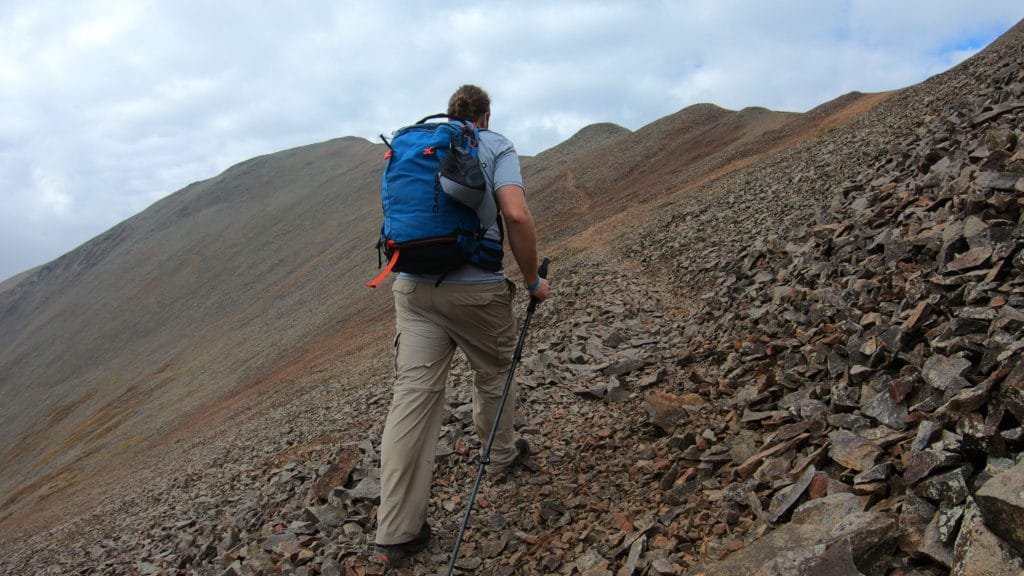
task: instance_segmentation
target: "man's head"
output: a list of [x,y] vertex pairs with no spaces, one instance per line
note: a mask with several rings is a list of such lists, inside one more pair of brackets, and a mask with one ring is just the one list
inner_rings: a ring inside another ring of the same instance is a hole
[[458,88],[449,100],[447,114],[452,119],[473,122],[483,128],[487,128],[490,115],[490,98],[486,91],[475,85],[466,84]]

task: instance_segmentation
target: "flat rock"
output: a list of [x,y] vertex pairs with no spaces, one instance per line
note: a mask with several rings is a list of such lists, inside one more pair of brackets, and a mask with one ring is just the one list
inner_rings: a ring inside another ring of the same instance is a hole
[[811,482],[816,472],[814,466],[809,466],[797,481],[779,491],[772,500],[768,509],[769,520],[775,522],[789,510],[800,498]]
[[971,501],[966,508],[959,533],[954,546],[951,564],[950,576],[986,576],[1000,574],[1024,574],[1024,558],[989,528],[977,506]]
[[974,497],[987,525],[991,528],[993,532],[1005,540],[1019,552],[1024,554],[1024,461],[1013,467],[991,478],[978,490]]
[[969,385],[968,381],[963,377],[963,373],[971,367],[971,363],[968,359],[960,357],[948,357],[938,354],[927,358],[922,368],[922,378],[932,387],[952,395]]
[[[686,574],[693,576],[734,576],[738,574],[771,574],[779,576],[797,574],[827,574],[827,572],[813,571],[827,565],[836,565],[848,570],[849,562],[855,563],[870,554],[878,547],[886,548],[892,541],[897,520],[889,514],[872,512],[854,512],[829,529],[817,523],[791,523],[783,525],[766,534],[720,561],[699,566]],[[830,554],[826,554],[827,549],[838,544],[840,548]],[[823,564],[819,564],[824,554],[829,559]],[[846,557],[844,545],[848,545],[850,555]]]
[[1015,415],[1020,421],[1024,421],[1024,360],[1018,362],[1014,368],[1002,383],[1000,387],[1000,397],[1003,403],[1009,411]]
[[969,493],[968,482],[973,469],[968,465],[947,472],[930,477],[920,483],[915,489],[915,493],[936,502],[941,502],[952,505],[962,504],[966,499]]
[[989,259],[993,252],[992,246],[981,246],[979,247],[970,249],[964,253],[957,256],[946,266],[946,271],[956,272],[978,267],[986,263]]
[[372,502],[374,504],[379,504],[380,500],[380,482],[379,475],[374,474],[362,479],[356,486],[350,489],[341,489],[334,492],[344,500]]
[[838,463],[848,468],[862,472],[874,466],[876,460],[883,452],[882,448],[854,433],[846,430],[836,430],[827,435],[831,444],[829,456]]
[[889,391],[888,387],[884,387],[873,399],[863,406],[862,413],[891,428],[898,430],[906,429],[907,425],[906,420],[908,415],[908,411],[906,403],[894,399]]
[[926,499],[917,496],[911,493],[903,500],[899,521],[900,527],[899,548],[913,557],[921,556],[924,545],[926,532],[937,511],[936,507]]
[[914,484],[938,470],[959,464],[961,460],[957,453],[941,450],[924,450],[917,452],[908,452],[903,455],[903,462],[904,466],[903,479],[908,485]]
[[343,526],[347,519],[346,511],[338,506],[330,504],[319,506],[310,506],[305,509],[305,514],[306,518],[332,528]]
[[841,519],[853,513],[860,512],[864,510],[864,504],[860,497],[848,492],[839,492],[806,502],[797,508],[792,515],[791,522],[799,524],[811,524],[830,529],[839,523]]

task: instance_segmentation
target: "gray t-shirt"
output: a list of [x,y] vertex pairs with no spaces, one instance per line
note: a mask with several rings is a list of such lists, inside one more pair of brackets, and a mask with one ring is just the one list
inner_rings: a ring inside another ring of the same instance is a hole
[[[488,192],[493,195],[497,189],[507,185],[516,185],[525,190],[518,156],[511,141],[500,134],[489,130],[481,130],[479,138],[479,159],[485,176]],[[493,272],[484,270],[471,265],[467,265],[450,272],[444,276],[443,282],[455,284],[474,284],[500,282],[505,280],[504,270]],[[415,275],[401,272],[398,278],[426,282],[436,282],[440,276],[436,275]],[[497,222],[487,230],[487,237],[499,238],[502,234]]]

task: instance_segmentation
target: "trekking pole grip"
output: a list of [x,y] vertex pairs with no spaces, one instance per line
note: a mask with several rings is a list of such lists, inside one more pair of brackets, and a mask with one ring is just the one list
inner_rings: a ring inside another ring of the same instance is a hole
[[546,279],[548,275],[548,271],[550,260],[548,257],[544,257],[538,269],[538,274],[540,278]]

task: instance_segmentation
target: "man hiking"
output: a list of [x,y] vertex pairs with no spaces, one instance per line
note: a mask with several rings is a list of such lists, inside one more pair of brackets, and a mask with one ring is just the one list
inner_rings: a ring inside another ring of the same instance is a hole
[[[440,275],[400,273],[393,286],[396,313],[395,376],[393,395],[381,442],[381,494],[373,559],[390,564],[426,548],[432,533],[427,518],[437,440],[442,422],[448,373],[456,347],[461,348],[474,372],[473,419],[479,439],[486,444],[494,422],[517,341],[516,322],[512,307],[517,285],[502,270],[490,271],[468,264]],[[447,118],[472,123],[478,130],[478,157],[486,183],[486,193],[492,195],[500,214],[487,233],[506,235],[527,293],[539,303],[548,296],[549,283],[539,275],[535,225],[527,204],[517,152],[509,140],[488,128],[491,115],[489,94],[475,85],[463,85],[449,98]],[[513,386],[504,405],[486,469],[488,474],[500,474],[511,470],[528,447],[524,441],[514,442],[515,390]]]

